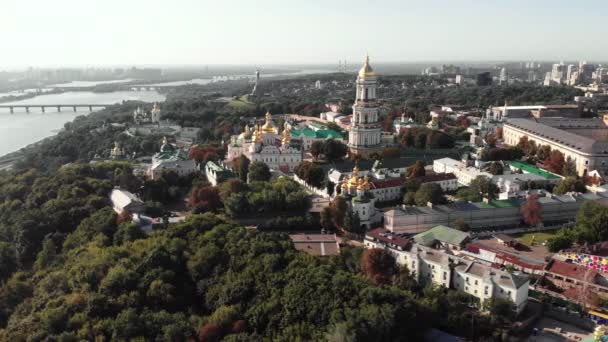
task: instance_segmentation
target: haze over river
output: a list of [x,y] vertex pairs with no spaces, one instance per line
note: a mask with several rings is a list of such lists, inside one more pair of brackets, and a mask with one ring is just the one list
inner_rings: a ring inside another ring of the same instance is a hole
[[[65,123],[73,120],[76,116],[89,114],[88,108],[78,108],[76,113],[71,107],[62,108],[62,112],[57,112],[56,108],[46,108],[46,113],[42,113],[40,108],[30,108],[30,114],[26,114],[24,108],[16,108],[15,113],[11,115],[9,109],[0,108],[0,156],[16,151],[23,147],[55,134],[63,128]],[[149,102],[160,102],[165,100],[165,96],[155,91],[122,91],[120,92],[101,93],[85,92],[69,92],[58,94],[42,95],[18,101],[2,103],[2,105],[15,104],[104,104],[117,103],[128,100],[135,100]]]

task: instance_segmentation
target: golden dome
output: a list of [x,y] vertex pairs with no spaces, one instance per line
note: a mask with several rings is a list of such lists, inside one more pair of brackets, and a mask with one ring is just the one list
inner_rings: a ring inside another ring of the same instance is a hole
[[278,131],[272,120],[272,116],[270,112],[267,112],[265,116],[265,122],[263,126],[262,127],[262,131],[270,133],[275,133],[275,135]]
[[252,133],[251,138],[253,142],[256,142],[260,134],[259,129],[259,125],[256,125],[255,128]]
[[367,190],[371,187],[370,186],[369,180],[367,176],[365,176],[365,177],[361,178],[357,187],[358,190]]
[[246,125],[244,131],[239,135],[237,139],[240,140],[247,140],[251,138],[252,136],[252,132],[249,127],[250,126]]
[[117,141],[115,141],[114,146],[111,150],[111,155],[115,157],[125,155],[124,150],[121,146],[121,144]]
[[287,126],[283,131],[283,135],[282,142],[284,145],[290,143],[291,139],[290,129]]
[[358,76],[361,78],[372,77],[376,76],[376,75],[373,69],[369,63],[369,57],[367,54],[366,57],[364,64],[360,70],[359,71]]

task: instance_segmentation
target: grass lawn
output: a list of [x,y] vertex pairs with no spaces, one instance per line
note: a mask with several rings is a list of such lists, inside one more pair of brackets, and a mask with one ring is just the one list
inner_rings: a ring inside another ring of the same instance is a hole
[[253,106],[256,105],[253,103],[248,101],[246,95],[242,96],[239,99],[230,101],[228,104],[228,106],[230,106],[238,108]]
[[532,240],[534,236],[534,242],[538,245],[541,244],[545,241],[557,235],[557,229],[556,231],[538,232],[525,233],[521,234],[516,234],[512,236],[521,242],[521,243],[531,247]]

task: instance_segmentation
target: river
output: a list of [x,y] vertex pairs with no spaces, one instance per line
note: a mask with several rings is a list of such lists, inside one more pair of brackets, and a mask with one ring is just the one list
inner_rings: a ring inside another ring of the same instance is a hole
[[[87,115],[91,112],[84,108],[79,108],[76,113],[70,108],[64,108],[61,112],[57,112],[55,108],[47,108],[45,114],[38,108],[30,108],[30,114],[26,114],[24,108],[15,109],[15,113],[11,115],[9,109],[0,108],[0,156],[16,151],[21,148],[55,134],[63,128],[65,123],[72,121],[77,115]],[[165,100],[165,96],[155,91],[123,91],[119,92],[102,93],[84,92],[68,92],[59,94],[41,95],[33,98],[1,104],[11,104],[102,104],[117,103],[128,100],[133,100],[149,102],[161,102]]]

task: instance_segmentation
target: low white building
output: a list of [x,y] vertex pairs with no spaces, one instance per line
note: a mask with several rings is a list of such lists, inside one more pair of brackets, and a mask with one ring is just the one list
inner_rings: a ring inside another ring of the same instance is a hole
[[212,161],[208,161],[205,165],[205,174],[208,180],[213,186],[217,186],[220,183],[232,177],[233,175],[231,171],[216,163]]
[[116,188],[111,191],[110,198],[114,211],[119,214],[123,212],[137,213],[143,210],[144,204],[142,200],[136,195],[128,191],[118,188]]
[[505,272],[477,262],[468,260],[445,250],[435,249],[421,245],[402,235],[395,234],[381,228],[366,232],[364,243],[365,248],[378,248],[383,249],[393,254],[399,264],[407,266],[410,271],[421,285],[433,284],[467,293],[479,299],[481,305],[488,299],[496,298],[507,299],[513,302],[518,313],[524,309],[528,299],[529,278],[525,275]]
[[498,200],[508,199],[518,197],[522,191],[527,190],[531,187],[541,187],[548,183],[545,177],[536,174],[528,173],[513,173],[511,174],[497,175],[492,177],[492,182],[496,184],[499,190]]
[[454,289],[467,293],[475,297],[479,298],[481,304],[487,300],[492,298],[505,299],[513,302],[518,313],[524,310],[527,303],[529,286],[529,278],[526,276],[502,271],[474,261],[464,261],[454,268],[454,274],[452,282]]
[[456,176],[458,184],[465,186],[469,186],[472,180],[480,176],[484,176],[491,179],[493,175],[487,172],[481,171],[478,168],[466,166],[463,162],[450,158],[442,158],[440,159],[434,160],[433,167],[433,171],[436,173],[452,173]]
[[148,171],[148,175],[153,179],[157,179],[165,172],[173,171],[180,176],[185,176],[199,172],[199,168],[197,166],[195,161],[188,158],[187,153],[173,145],[168,143],[167,139],[165,136],[160,152],[155,154],[152,159],[152,163]]
[[418,181],[419,181],[421,185],[426,183],[437,184],[441,187],[444,192],[457,190],[459,186],[458,181],[456,177],[453,173],[439,173],[435,174],[429,174],[424,176],[413,178]]

